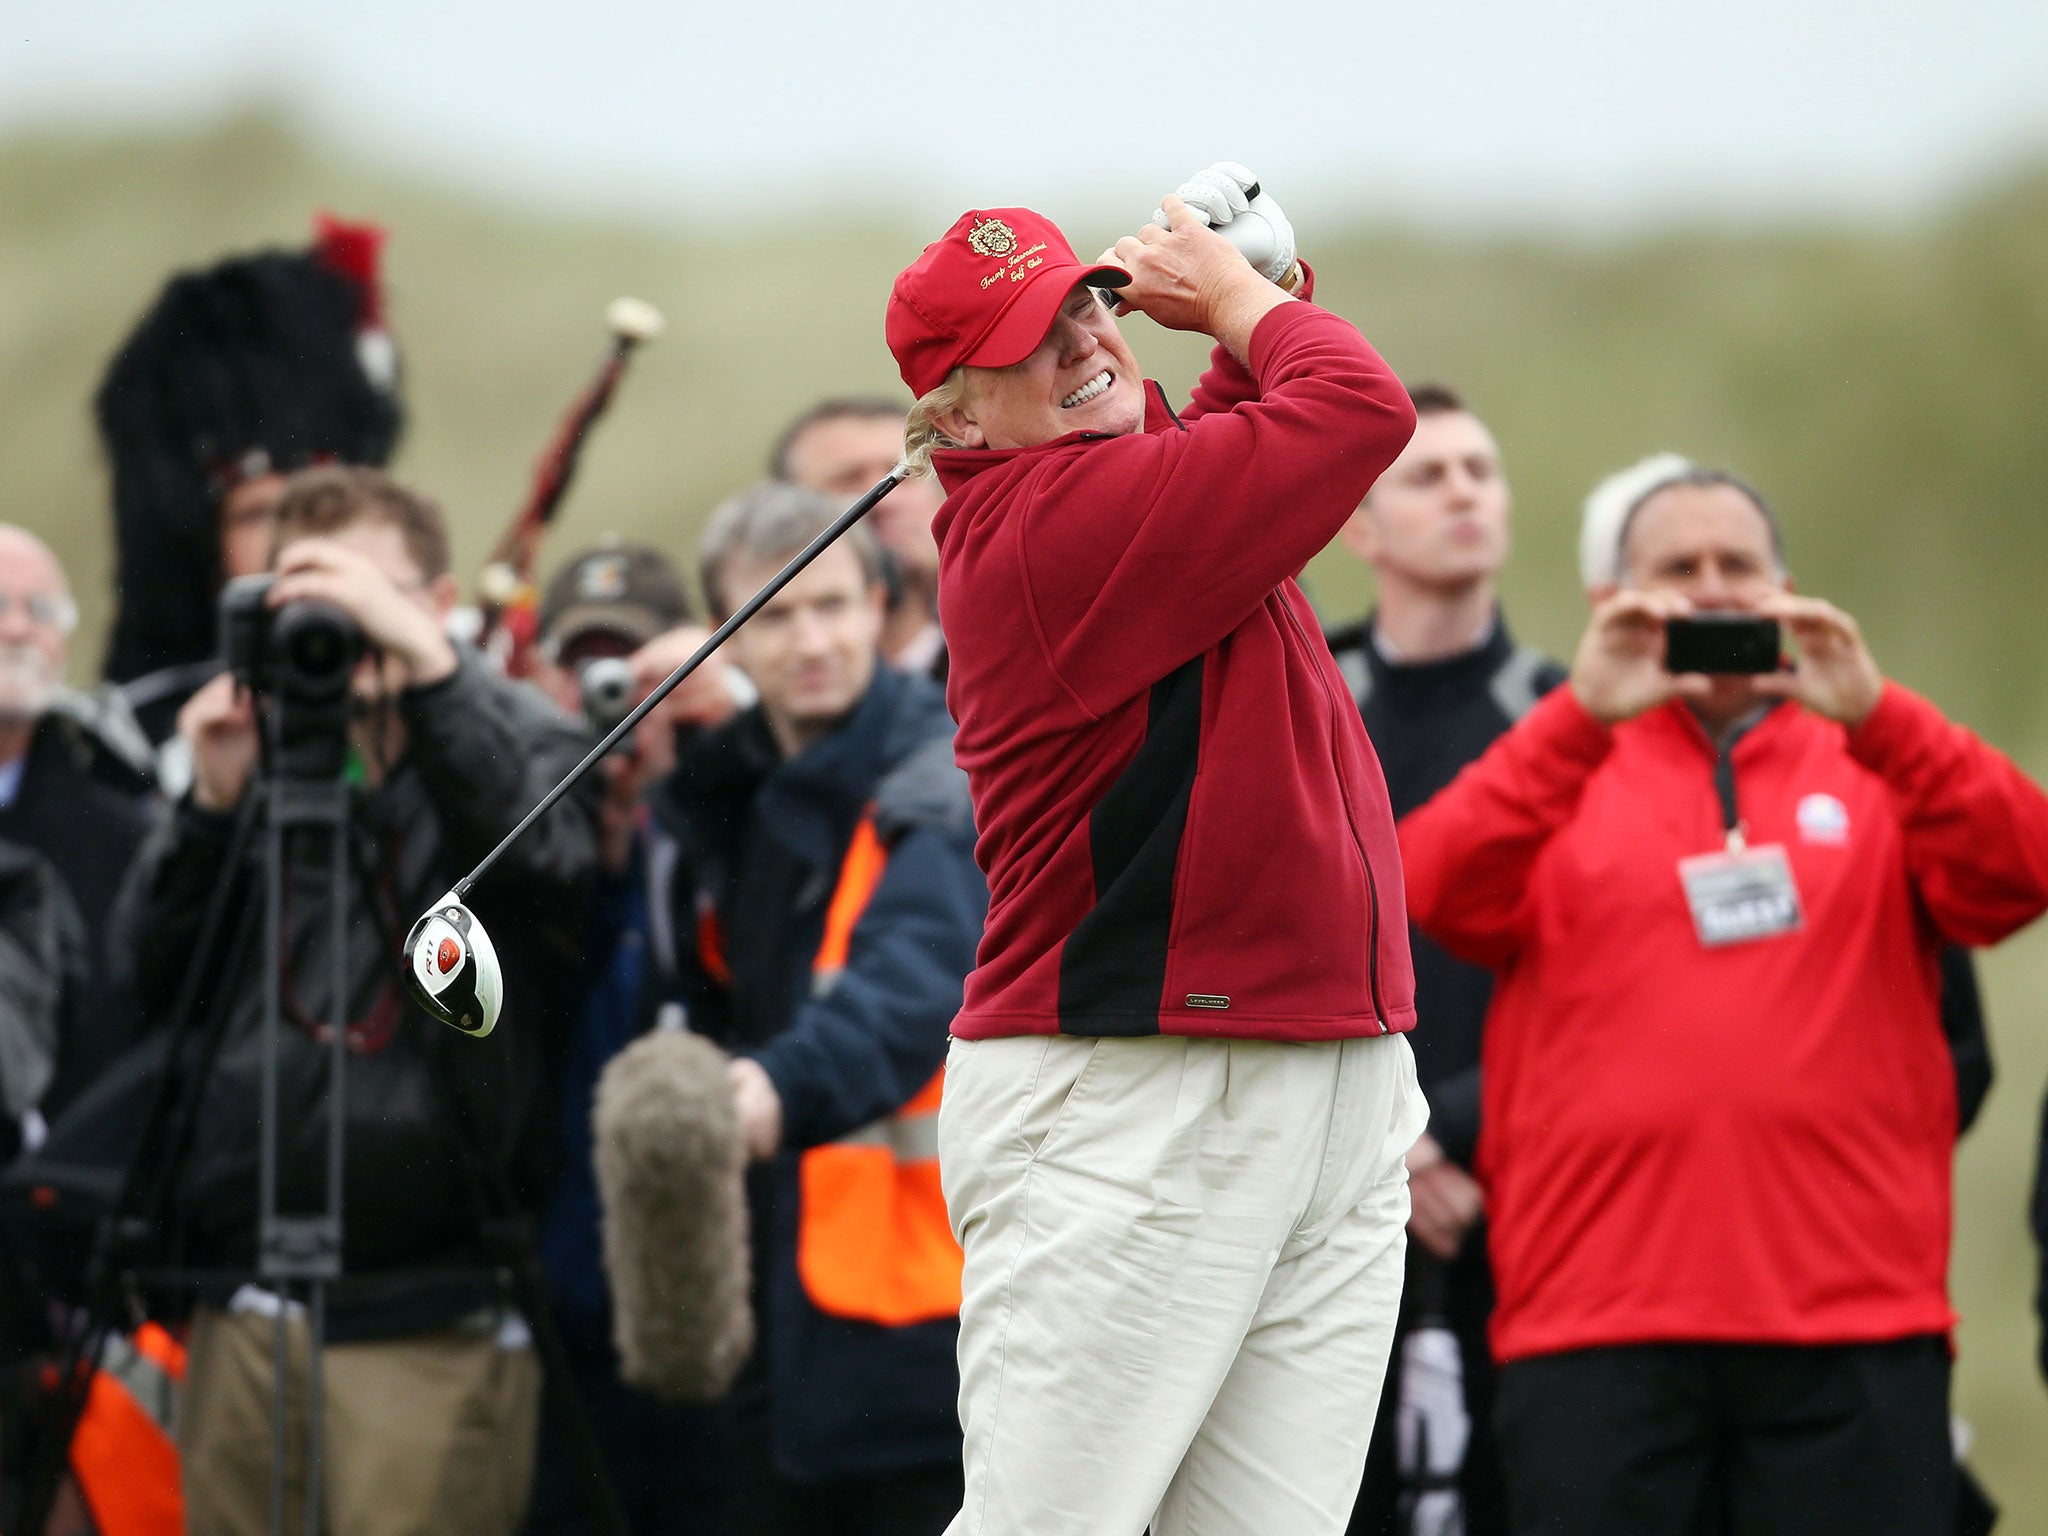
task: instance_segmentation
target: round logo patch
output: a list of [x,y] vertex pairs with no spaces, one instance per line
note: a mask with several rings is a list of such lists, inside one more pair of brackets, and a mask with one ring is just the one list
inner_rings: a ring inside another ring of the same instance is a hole
[[1802,837],[1806,842],[1839,846],[1847,842],[1849,830],[1849,817],[1846,807],[1837,797],[1826,793],[1812,793],[1803,797],[1796,807],[1796,822]]
[[437,966],[443,974],[453,971],[461,962],[462,956],[461,948],[452,937],[446,937],[440,941],[437,954]]

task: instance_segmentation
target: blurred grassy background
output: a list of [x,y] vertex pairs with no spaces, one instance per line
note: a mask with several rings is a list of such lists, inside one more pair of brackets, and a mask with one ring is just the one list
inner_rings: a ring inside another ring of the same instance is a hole
[[[1778,505],[1800,585],[1854,611],[1886,668],[2043,775],[2048,773],[2048,639],[2038,626],[2048,561],[2048,166],[1986,184],[1925,221],[1896,227],[1674,228],[1613,243],[1459,238],[1394,229],[1302,230],[1324,302],[1358,322],[1405,377],[1454,381],[1498,433],[1517,493],[1518,551],[1504,587],[1523,638],[1568,655],[1581,619],[1574,554],[1578,500],[1600,475],[1653,449],[1673,448],[1744,472]],[[252,111],[186,133],[30,136],[0,142],[0,516],[40,531],[69,563],[85,618],[73,673],[93,676],[109,605],[110,538],[87,401],[106,357],[173,268],[264,244],[301,245],[315,206],[388,224],[390,309],[404,353],[412,421],[398,468],[445,502],[466,575],[521,497],[531,461],[604,346],[603,306],[622,291],[654,301],[670,321],[599,428],[549,554],[555,559],[608,529],[645,537],[684,555],[715,501],[755,477],[780,423],[820,394],[899,387],[880,336],[888,281],[935,231],[832,213],[710,241],[680,230],[538,217],[326,157],[272,113]],[[2034,1364],[2034,1257],[2023,1223],[2039,1096],[2048,1074],[2048,933],[2033,931],[1983,960],[2000,1084],[1959,1158],[1954,1292],[1963,1315],[1956,1405],[1977,1431],[1976,1465],[2008,1512],[2007,1531],[2048,1529],[2048,1398]],[[1181,394],[1201,359],[1196,345],[1138,320],[1131,333],[1147,369]],[[1332,619],[1363,608],[1369,586],[1351,561],[1327,555],[1310,570],[1315,596]],[[1097,250],[1121,230],[1071,226],[1077,249]]]

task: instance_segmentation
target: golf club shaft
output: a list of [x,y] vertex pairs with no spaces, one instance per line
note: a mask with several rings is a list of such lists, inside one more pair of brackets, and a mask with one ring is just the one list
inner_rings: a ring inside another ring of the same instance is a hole
[[625,738],[651,710],[695,671],[714,651],[826,549],[835,542],[904,479],[904,469],[900,464],[839,516],[711,634],[703,644],[600,740],[592,750],[452,889],[455,897],[461,901],[498,858]]

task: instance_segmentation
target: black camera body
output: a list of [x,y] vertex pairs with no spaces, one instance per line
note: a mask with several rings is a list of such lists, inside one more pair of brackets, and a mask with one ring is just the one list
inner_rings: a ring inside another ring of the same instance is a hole
[[276,733],[265,732],[265,747],[280,754],[274,768],[288,778],[338,778],[347,760],[352,674],[365,649],[365,640],[351,616],[331,604],[303,600],[273,609],[267,601],[275,579],[268,573],[237,578],[225,584],[219,600],[221,653],[226,669],[276,717]]

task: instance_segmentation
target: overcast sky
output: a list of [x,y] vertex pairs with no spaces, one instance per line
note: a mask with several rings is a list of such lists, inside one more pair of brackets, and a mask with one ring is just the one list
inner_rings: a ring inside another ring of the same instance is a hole
[[1148,199],[1206,161],[1228,155],[1253,165],[1280,198],[1437,220],[1612,227],[1670,213],[1906,212],[2028,152],[2048,149],[2048,5],[2038,0],[1722,0],[1713,6],[1653,0],[1487,0],[1403,5],[1307,0],[1074,7],[991,0],[899,6],[580,0],[543,6],[459,0],[0,0],[0,132],[46,120],[146,122],[218,112],[258,94],[298,105],[321,134],[403,167],[533,202],[709,222],[720,212],[851,206],[936,212],[975,202],[1037,201],[1051,209]]

